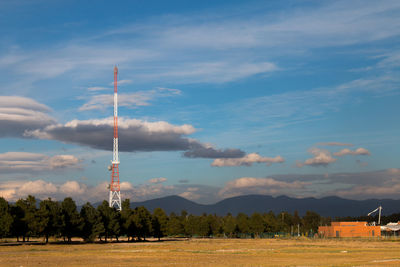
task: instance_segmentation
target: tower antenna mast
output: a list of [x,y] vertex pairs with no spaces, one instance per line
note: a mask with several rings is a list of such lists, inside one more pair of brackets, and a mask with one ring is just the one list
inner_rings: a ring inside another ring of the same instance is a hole
[[116,207],[120,211],[122,210],[121,201],[120,188],[119,169],[119,165],[118,140],[118,107],[117,84],[117,79],[118,69],[115,65],[114,70],[114,122],[113,127],[114,131],[113,140],[113,156],[111,168],[111,182],[109,188],[110,189],[109,196],[109,203],[110,207]]

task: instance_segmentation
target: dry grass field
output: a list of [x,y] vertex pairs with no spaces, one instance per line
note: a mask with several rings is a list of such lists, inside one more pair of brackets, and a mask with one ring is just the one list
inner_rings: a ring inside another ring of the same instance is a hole
[[345,240],[301,239],[195,239],[155,242],[92,244],[72,244],[24,245],[12,246],[4,244],[0,246],[0,266],[110,266],[111,262],[115,266],[264,266],[400,266],[400,240]]

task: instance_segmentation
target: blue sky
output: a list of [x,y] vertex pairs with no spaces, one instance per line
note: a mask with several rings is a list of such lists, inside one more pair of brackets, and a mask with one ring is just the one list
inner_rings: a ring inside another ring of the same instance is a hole
[[353,199],[380,198],[400,198],[400,168],[399,163],[400,141],[400,83],[400,3],[396,1],[270,1],[124,1],[112,4],[107,1],[43,1],[1,1],[0,11],[0,194],[11,200],[31,194],[41,197],[74,197],[78,202],[102,200],[108,196],[106,189],[110,174],[107,169],[111,159],[112,137],[111,129],[113,68],[116,64],[119,69],[121,187],[123,197],[140,200],[174,194],[202,203],[211,203],[227,197],[248,194],[286,195],[300,197],[336,195]]

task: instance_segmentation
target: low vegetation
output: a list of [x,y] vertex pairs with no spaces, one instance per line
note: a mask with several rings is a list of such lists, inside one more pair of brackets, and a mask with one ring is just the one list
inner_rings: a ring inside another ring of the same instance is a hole
[[205,238],[170,240],[139,242],[112,242],[100,244],[86,244],[78,243],[73,245],[63,244],[33,245],[29,243],[16,246],[0,246],[0,266],[108,266],[112,265],[117,266],[254,266],[400,266],[400,241],[389,242],[379,239],[363,240],[313,239],[301,237],[300,238],[268,239],[239,239]]

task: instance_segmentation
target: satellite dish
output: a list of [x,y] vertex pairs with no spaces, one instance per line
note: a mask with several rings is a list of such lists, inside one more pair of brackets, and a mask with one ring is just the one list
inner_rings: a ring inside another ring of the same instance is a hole
[[113,170],[112,169],[112,165],[109,165],[108,168],[109,171]]

